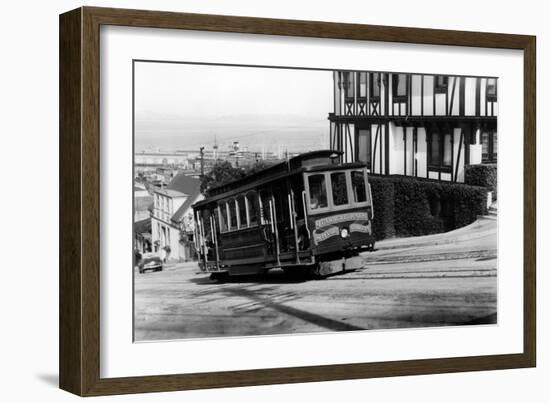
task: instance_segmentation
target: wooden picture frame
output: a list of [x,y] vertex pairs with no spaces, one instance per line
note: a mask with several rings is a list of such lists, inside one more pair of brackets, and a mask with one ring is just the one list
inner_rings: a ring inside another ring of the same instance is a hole
[[[118,394],[320,381],[532,367],[536,364],[535,258],[536,254],[536,166],[535,135],[536,41],[534,36],[505,34],[287,20],[87,7],[83,7],[60,15],[60,312],[60,388],[82,396]],[[100,180],[99,114],[100,28],[105,25],[211,31],[225,33],[241,33],[442,45],[522,50],[524,63],[524,172],[523,316],[523,353],[496,355],[282,368],[115,378],[100,378],[99,230]]]

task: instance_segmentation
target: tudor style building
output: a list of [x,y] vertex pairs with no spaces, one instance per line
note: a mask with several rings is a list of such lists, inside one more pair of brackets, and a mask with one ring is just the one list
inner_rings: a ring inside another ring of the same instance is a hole
[[332,149],[343,151],[343,162],[364,161],[371,173],[407,175],[459,182],[464,182],[464,169],[466,165],[497,162],[497,78],[358,71],[334,71],[334,112],[329,114],[330,128],[330,144]]

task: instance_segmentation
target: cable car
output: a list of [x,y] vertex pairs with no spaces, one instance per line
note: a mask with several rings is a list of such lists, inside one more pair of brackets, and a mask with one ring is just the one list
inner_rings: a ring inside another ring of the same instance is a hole
[[365,264],[359,253],[374,248],[373,223],[373,204],[366,166],[361,163],[340,163],[341,153],[330,149],[302,154],[241,179],[210,189],[208,197],[194,204],[195,234],[194,238],[201,271],[212,273],[211,278],[264,273],[273,268],[281,268],[287,272],[306,271],[315,277],[322,277],[339,271],[358,268]]

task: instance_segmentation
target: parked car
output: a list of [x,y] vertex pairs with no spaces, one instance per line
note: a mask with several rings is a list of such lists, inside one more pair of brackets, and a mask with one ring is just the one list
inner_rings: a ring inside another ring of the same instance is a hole
[[138,262],[139,273],[143,273],[148,270],[153,271],[162,271],[163,267],[163,263],[161,258],[157,254],[147,253],[143,255],[143,256],[139,263]]

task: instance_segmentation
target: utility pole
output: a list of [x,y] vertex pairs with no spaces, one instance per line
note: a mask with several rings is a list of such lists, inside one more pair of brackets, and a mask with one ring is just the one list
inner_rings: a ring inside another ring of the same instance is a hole
[[200,159],[201,173],[201,177],[204,177],[204,148],[206,147],[200,147]]
[[234,141],[233,144],[233,149],[235,156],[235,163],[236,167],[239,167],[239,143],[238,141]]
[[287,164],[287,168],[290,173],[290,165],[288,149],[285,149],[285,159]]

